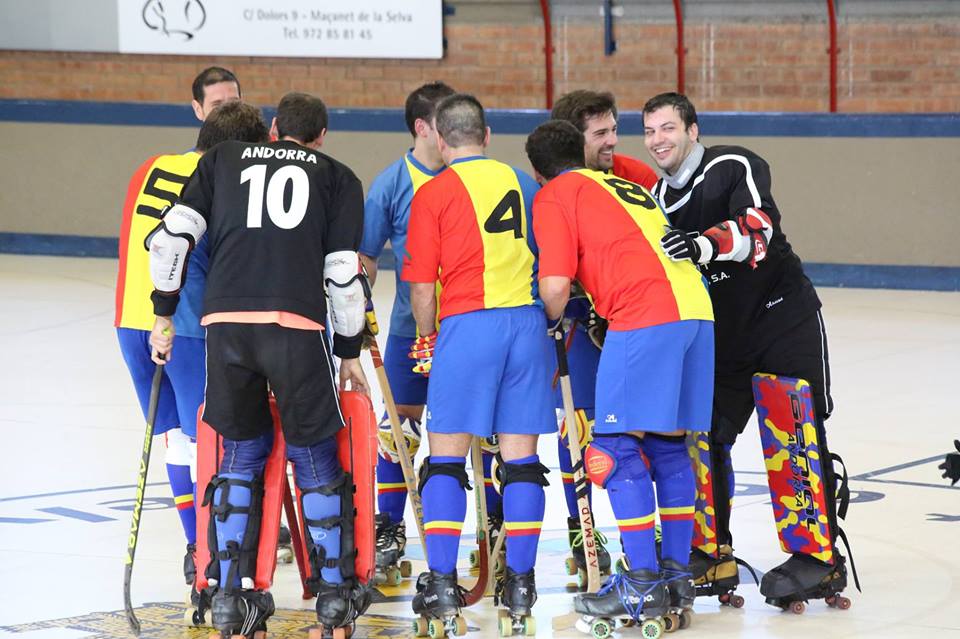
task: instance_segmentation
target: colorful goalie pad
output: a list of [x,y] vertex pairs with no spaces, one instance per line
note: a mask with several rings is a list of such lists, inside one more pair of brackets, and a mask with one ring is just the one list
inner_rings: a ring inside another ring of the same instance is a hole
[[[271,408],[274,424],[274,435],[273,446],[264,470],[263,508],[258,543],[256,569],[254,580],[256,589],[267,590],[271,587],[277,559],[276,552],[279,531],[286,467],[285,445],[275,401],[271,399]],[[222,439],[209,425],[202,420],[203,408],[201,404],[198,413],[197,438],[197,495],[202,498],[211,480],[217,473],[223,452]],[[211,560],[209,540],[210,508],[197,506],[197,540],[195,558],[197,569],[197,590],[208,587],[207,567]],[[226,575],[222,575],[221,580],[226,579]]]
[[824,460],[821,459],[818,432],[810,386],[807,381],[769,374],[759,373],[753,376],[753,389],[775,521],[782,550],[788,553],[805,553],[827,563],[833,563],[833,541],[831,537],[824,482]]
[[696,484],[696,493],[694,523],[692,546],[711,556],[718,557],[718,543],[716,513],[715,509],[714,476],[711,470],[711,455],[709,437],[709,432],[696,432],[690,434],[687,439],[688,449],[693,465]]

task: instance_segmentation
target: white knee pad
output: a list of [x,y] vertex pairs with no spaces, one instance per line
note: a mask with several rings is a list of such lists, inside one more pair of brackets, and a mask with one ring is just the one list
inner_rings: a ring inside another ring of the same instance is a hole
[[190,466],[191,480],[196,481],[196,444],[190,437],[183,433],[181,428],[177,427],[169,430],[165,433],[165,443],[166,447],[165,458],[165,463],[171,465]]

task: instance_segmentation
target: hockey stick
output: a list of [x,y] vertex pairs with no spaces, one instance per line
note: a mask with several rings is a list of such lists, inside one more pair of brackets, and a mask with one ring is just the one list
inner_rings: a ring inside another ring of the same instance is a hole
[[479,569],[477,580],[473,587],[466,592],[464,599],[467,606],[473,605],[483,598],[492,584],[491,558],[489,543],[488,520],[481,446],[479,437],[474,437],[471,446],[471,461],[474,477],[475,498],[477,513],[477,534]]
[[135,614],[131,601],[131,579],[135,553],[138,539],[142,507],[152,445],[153,433],[159,399],[159,394],[163,373],[163,365],[157,363],[153,377],[140,464],[136,495],[130,528],[124,574],[123,589],[125,611],[130,628],[136,635],[140,635],[141,625]]
[[574,483],[584,548],[587,577],[587,592],[596,592],[600,586],[600,574],[592,512],[587,493],[586,478],[579,443],[574,441],[576,434],[576,417],[563,332],[557,329],[553,334],[558,365],[558,370],[568,434],[568,448],[570,453]]
[[369,350],[383,397],[398,455],[411,506],[413,510],[424,555],[426,560],[426,546],[423,525],[423,512],[420,496],[417,491],[416,478],[412,462],[412,458],[403,433],[399,416],[386,373],[381,354],[375,337],[370,337],[370,345]]

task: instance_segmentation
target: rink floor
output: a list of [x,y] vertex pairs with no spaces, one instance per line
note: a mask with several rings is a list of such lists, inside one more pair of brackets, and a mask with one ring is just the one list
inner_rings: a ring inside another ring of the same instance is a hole
[[[123,563],[144,425],[112,328],[116,260],[0,255],[0,427],[3,437],[0,472],[0,638],[104,638],[129,636],[122,605]],[[831,449],[846,458],[854,499],[845,523],[864,591],[848,590],[854,606],[845,612],[812,601],[805,615],[797,616],[766,605],[753,582],[740,586],[747,603],[741,610],[719,606],[715,599],[697,599],[694,627],[683,634],[718,639],[737,637],[922,637],[932,639],[960,636],[960,488],[951,489],[935,467],[960,435],[956,384],[960,370],[960,293],[842,289],[820,289],[831,352],[835,413],[828,423]],[[161,446],[153,458],[133,581],[133,597],[146,637],[206,637],[210,631],[185,628],[180,622],[186,590],[180,574],[184,543],[164,473]],[[751,425],[734,450],[738,494],[732,517],[737,553],[762,572],[783,561],[773,526],[756,427]],[[578,637],[576,630],[553,633],[550,618],[573,610],[562,562],[566,555],[565,510],[558,471],[553,471],[537,568],[540,597],[535,609],[540,637]],[[301,600],[296,568],[287,564],[277,569],[274,592],[279,611],[270,630],[273,637],[303,636],[312,619],[312,603]],[[355,636],[410,636],[412,578],[397,588],[383,588],[386,601],[372,606]],[[496,636],[496,616],[491,598],[465,612],[473,638]],[[393,272],[384,272],[374,291],[384,330],[393,293]],[[595,495],[597,524],[616,540],[607,496]],[[540,454],[549,467],[557,468],[555,438],[541,439]],[[461,545],[463,567],[473,542],[473,516],[469,513]],[[422,553],[414,537],[407,551],[420,571]],[[365,354],[364,361],[373,386],[376,380]],[[626,629],[619,635],[640,637],[637,629]]]

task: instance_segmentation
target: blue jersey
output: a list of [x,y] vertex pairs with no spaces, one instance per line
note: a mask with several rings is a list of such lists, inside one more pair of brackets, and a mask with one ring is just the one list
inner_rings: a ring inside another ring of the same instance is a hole
[[416,324],[411,310],[409,284],[400,280],[401,267],[407,238],[407,230],[412,199],[417,190],[442,170],[432,171],[423,165],[408,151],[404,156],[389,166],[375,178],[368,193],[364,211],[364,230],[359,252],[377,260],[383,251],[386,241],[390,241],[395,260],[396,295],[391,317],[389,333],[401,337],[416,338]]

